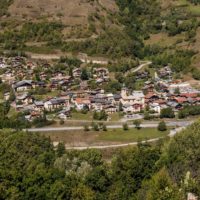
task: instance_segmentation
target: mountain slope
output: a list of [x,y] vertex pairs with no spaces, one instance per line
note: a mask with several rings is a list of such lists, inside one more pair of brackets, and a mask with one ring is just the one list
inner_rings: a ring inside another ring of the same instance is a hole
[[[60,21],[65,27],[64,33],[68,33],[75,34],[73,33],[78,30],[84,32],[84,29],[94,29],[97,33],[101,32],[103,24],[110,25],[114,23],[109,15],[111,15],[119,10],[114,0],[72,0],[74,1],[68,0],[28,0],[30,1],[22,0],[14,0],[12,4],[8,7],[8,12],[10,16],[9,18],[17,20],[21,22],[24,21],[30,21],[35,22],[43,20],[54,21]],[[72,29],[76,30],[72,32]]]

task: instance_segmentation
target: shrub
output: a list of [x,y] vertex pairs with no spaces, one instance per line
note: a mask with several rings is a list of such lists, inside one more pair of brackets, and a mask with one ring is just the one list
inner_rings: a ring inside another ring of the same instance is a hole
[[167,129],[166,123],[163,121],[161,121],[158,125],[157,129],[160,131],[166,131]]
[[129,129],[127,122],[126,124],[123,124],[123,129],[124,131],[128,131]]

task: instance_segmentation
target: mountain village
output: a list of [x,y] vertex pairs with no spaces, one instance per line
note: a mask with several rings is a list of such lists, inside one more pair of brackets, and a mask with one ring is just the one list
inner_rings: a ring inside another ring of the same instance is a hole
[[[92,69],[88,77],[83,80],[85,71],[79,66],[73,66],[68,74],[58,69],[54,69],[52,64],[45,61],[36,62],[24,57],[17,56],[13,57],[0,57],[1,82],[7,86],[2,95],[4,101],[11,100],[11,107],[17,112],[23,112],[26,120],[31,121],[38,117],[42,116],[44,112],[48,115],[53,115],[53,119],[67,120],[71,118],[73,112],[77,112],[88,113],[86,112],[97,113],[104,112],[104,120],[110,120],[109,115],[116,113],[121,113],[128,118],[137,116],[133,114],[141,114],[141,118],[145,117],[143,114],[147,107],[151,116],[159,116],[162,110],[169,107],[175,112],[179,111],[185,106],[189,105],[191,106],[200,104],[200,90],[193,88],[189,83],[180,81],[172,78],[173,74],[170,67],[166,66],[156,71],[154,77],[148,77],[148,72],[135,72],[137,79],[144,79],[144,86],[139,90],[130,90],[124,85],[121,90],[115,93],[107,92],[103,89],[102,85],[107,84],[110,80],[111,76],[108,69],[105,65],[98,65]],[[92,81],[96,86],[94,90],[89,83]],[[66,63],[65,68],[69,67]]]

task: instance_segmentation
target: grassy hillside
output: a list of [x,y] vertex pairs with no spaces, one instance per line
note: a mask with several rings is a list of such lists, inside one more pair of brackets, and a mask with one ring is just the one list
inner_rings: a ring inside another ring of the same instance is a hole
[[12,0],[4,2],[0,0],[1,7],[0,36],[0,48],[8,50],[38,51],[38,53],[44,51],[51,52],[58,49],[64,52],[72,52],[77,53],[82,52],[91,55],[95,55],[119,59],[123,57],[146,59],[155,61],[153,63],[157,68],[167,64],[172,64],[172,67],[176,73],[185,72],[183,73],[192,76],[196,79],[200,79],[200,48],[200,6],[199,1],[187,0],[171,0],[167,1],[161,0],[149,0],[145,1],[137,0],[133,1],[123,0],[76,0],[72,1],[60,0],[53,0],[49,1],[45,0],[32,0],[28,1],[22,0]]
[[0,1],[0,5],[3,5],[1,9],[3,14],[7,14],[6,20],[4,15],[3,20],[6,21],[12,21],[14,18],[20,25],[26,22],[32,21],[33,22],[40,22],[44,20],[53,21],[58,21],[65,26],[62,32],[64,36],[69,37],[85,37],[90,36],[93,34],[97,34],[102,31],[104,25],[110,25],[115,24],[114,19],[110,16],[118,10],[114,0],[72,0],[74,1],[66,0],[28,0],[30,1],[22,0],[6,0]]

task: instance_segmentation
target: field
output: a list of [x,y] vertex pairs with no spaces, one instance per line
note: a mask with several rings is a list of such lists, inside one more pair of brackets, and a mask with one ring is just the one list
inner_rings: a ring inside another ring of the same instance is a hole
[[125,131],[121,129],[109,129],[105,132],[101,131],[92,131],[86,132],[82,130],[78,131],[72,131],[54,132],[42,133],[40,134],[47,136],[45,137],[50,137],[53,142],[58,142],[62,141],[63,142],[68,146],[78,146],[99,145],[119,144],[123,143],[136,142],[138,141],[147,140],[155,138],[164,137],[168,135],[169,131],[163,132],[158,131],[156,128],[145,128],[138,130],[134,128],[132,128],[127,131]]

